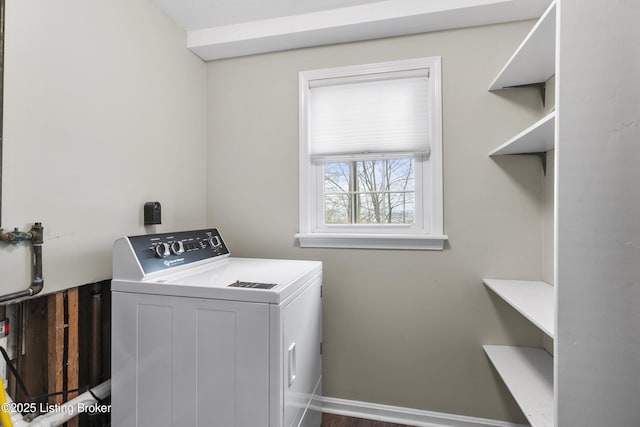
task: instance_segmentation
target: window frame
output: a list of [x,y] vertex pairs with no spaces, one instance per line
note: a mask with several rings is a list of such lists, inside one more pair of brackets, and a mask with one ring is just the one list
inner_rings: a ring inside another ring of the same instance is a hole
[[[296,235],[301,247],[442,250],[447,237],[443,232],[442,150],[441,57],[432,57],[304,71],[299,73],[299,160],[300,230]],[[334,78],[353,78],[372,74],[422,69],[429,68],[431,126],[430,131],[430,150],[428,154],[397,153],[344,156],[327,156],[321,159],[311,159],[310,152],[309,111],[310,81]],[[414,157],[416,216],[414,224],[324,224],[323,190],[324,186],[324,161],[354,161],[385,158]]]

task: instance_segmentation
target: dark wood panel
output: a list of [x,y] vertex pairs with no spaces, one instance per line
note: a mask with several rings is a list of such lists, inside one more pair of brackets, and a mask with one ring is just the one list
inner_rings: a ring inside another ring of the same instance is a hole
[[[12,333],[17,339],[17,352],[14,365],[20,374],[30,394],[36,396],[44,395],[48,392],[47,373],[48,360],[47,345],[48,316],[47,311],[48,299],[46,295],[21,302],[16,305],[18,314],[16,324],[10,326]],[[17,387],[14,375],[9,375],[11,385],[10,390],[12,398],[18,402],[28,401],[27,396]],[[28,358],[23,354],[29,354]]]
[[[109,356],[110,330],[109,281],[77,288],[73,288],[52,294],[44,295],[14,303],[11,307],[15,314],[12,313],[11,337],[16,340],[17,351],[13,363],[31,396],[36,397],[50,393],[96,385],[110,376],[109,369],[110,365]],[[97,414],[90,416],[83,413],[80,418],[76,418],[66,424],[69,427],[75,426],[86,427],[101,427],[109,425],[109,414]],[[97,358],[93,365],[98,365],[95,383],[89,382],[90,347],[91,333],[101,334],[102,347],[95,350]],[[9,394],[17,402],[33,402],[17,385],[15,377],[9,373]],[[103,295],[97,304],[101,307],[94,320],[96,324],[91,328],[92,320],[88,302],[91,292],[99,292]],[[73,398],[78,392],[70,392],[65,394],[51,397],[49,403],[58,403]],[[8,315],[6,307],[2,306],[0,310],[0,320],[3,312]]]
[[410,427],[410,426],[386,422],[382,421],[370,420],[352,417],[349,417],[325,413],[322,417],[322,427]]

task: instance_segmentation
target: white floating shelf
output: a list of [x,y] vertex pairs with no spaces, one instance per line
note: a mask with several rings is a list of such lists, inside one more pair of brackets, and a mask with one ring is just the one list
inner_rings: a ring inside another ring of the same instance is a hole
[[513,154],[539,153],[546,152],[554,148],[555,144],[555,111],[553,111],[531,126],[509,140],[491,152],[490,156]]
[[555,44],[556,22],[556,5],[554,0],[509,60],[489,87],[490,91],[502,89],[511,87],[544,82],[555,74]]
[[555,298],[553,286],[545,282],[539,281],[505,280],[499,279],[483,279],[484,284],[550,337],[554,338],[555,312]]
[[553,364],[553,358],[542,349],[535,348],[485,345],[484,350],[512,395],[520,407],[532,427],[554,427]]

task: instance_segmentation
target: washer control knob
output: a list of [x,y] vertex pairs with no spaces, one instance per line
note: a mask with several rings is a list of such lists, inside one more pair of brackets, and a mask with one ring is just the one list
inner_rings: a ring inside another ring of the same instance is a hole
[[221,242],[219,237],[217,236],[213,236],[208,239],[209,246],[212,248],[215,248],[221,245]]
[[160,258],[164,258],[170,255],[170,247],[168,243],[160,243],[156,245],[154,249],[156,257]]
[[172,253],[176,255],[180,255],[185,252],[184,246],[182,241],[175,241],[171,244],[170,248]]

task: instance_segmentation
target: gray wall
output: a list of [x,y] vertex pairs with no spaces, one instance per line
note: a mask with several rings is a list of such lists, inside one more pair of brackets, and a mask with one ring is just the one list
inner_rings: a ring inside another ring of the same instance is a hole
[[[489,418],[523,420],[482,351],[481,344],[542,345],[542,333],[483,287],[482,277],[542,279],[543,182],[538,159],[526,156],[490,159],[487,153],[540,118],[544,112],[537,91],[524,89],[493,94],[486,91],[489,84],[531,27],[533,22],[521,22],[222,60],[208,63],[208,176],[207,199],[208,225],[220,228],[234,255],[323,260],[325,271],[324,313],[325,375],[324,389],[327,396]],[[299,249],[293,236],[298,230],[298,135],[297,74],[303,70],[435,55],[442,56],[443,76],[444,221],[449,240],[444,251],[415,251]]]
[[[145,201],[159,200],[163,205],[163,223],[157,230],[204,227],[205,221],[205,151],[206,66],[202,61],[185,49],[185,35],[148,0],[116,0],[105,2],[29,0],[7,0],[4,119],[4,151],[2,209],[2,227],[27,229],[36,221],[41,221],[45,229],[43,256],[46,293],[111,277],[111,248],[116,237],[153,231],[142,226],[142,206]],[[0,251],[0,294],[27,288],[31,279],[29,246],[1,246]]]

